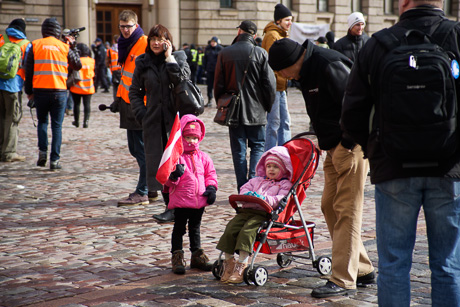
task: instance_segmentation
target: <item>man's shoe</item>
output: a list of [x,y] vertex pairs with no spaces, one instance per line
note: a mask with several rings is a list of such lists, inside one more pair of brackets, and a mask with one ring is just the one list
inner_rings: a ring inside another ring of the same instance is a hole
[[21,156],[16,153],[9,157],[6,157],[1,161],[6,162],[23,162],[27,159],[26,158],[25,156]]
[[121,200],[118,202],[118,206],[130,206],[141,205],[145,205],[149,204],[148,196],[147,195],[141,196],[140,194],[134,193],[130,193],[132,194],[129,194],[128,198]]
[[159,196],[157,191],[149,191],[148,194],[148,198],[150,202],[153,202],[159,199]]
[[37,166],[44,167],[46,165],[47,159],[47,152],[43,151],[39,151],[39,157],[37,161]]
[[53,170],[57,170],[62,169],[62,167],[59,161],[60,160],[55,160],[57,161],[51,161],[50,164],[50,169]]
[[106,89],[102,92],[104,93],[108,93],[111,92],[107,89]]
[[174,220],[174,210],[166,209],[167,210],[162,213],[163,214],[153,215],[153,218],[160,222],[173,222]]
[[376,276],[375,271],[374,269],[373,271],[363,276],[359,277],[357,277],[357,279],[356,283],[358,287],[366,287],[366,285],[373,284],[375,284],[376,280]]
[[340,287],[334,283],[330,281],[328,281],[324,286],[318,287],[314,289],[313,290],[311,294],[312,297],[319,298],[324,298],[333,296],[346,295],[352,295],[356,293],[356,289],[347,289]]

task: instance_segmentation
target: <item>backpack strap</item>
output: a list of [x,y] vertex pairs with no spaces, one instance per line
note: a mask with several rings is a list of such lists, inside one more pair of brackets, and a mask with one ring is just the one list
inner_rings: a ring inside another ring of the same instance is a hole
[[447,19],[443,20],[431,35],[431,37],[435,40],[438,45],[442,47],[445,43],[450,33],[450,32],[460,23],[456,21],[452,21],[446,18]]
[[391,50],[397,47],[401,44],[399,39],[395,36],[395,34],[387,28],[385,28],[373,34],[372,36],[388,50]]

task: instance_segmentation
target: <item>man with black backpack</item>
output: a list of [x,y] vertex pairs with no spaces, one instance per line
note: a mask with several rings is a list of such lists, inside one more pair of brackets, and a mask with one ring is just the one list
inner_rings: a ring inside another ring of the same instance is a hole
[[410,306],[410,273],[417,229],[417,221],[422,205],[424,211],[429,247],[429,263],[431,271],[432,306],[460,306],[460,150],[458,122],[459,61],[460,24],[447,20],[442,10],[443,0],[399,0],[400,21],[392,27],[375,33],[363,48],[354,64],[346,89],[341,117],[343,130],[361,145],[370,162],[371,172],[371,181],[375,186],[376,229],[379,264],[378,289],[378,302],[380,306]]

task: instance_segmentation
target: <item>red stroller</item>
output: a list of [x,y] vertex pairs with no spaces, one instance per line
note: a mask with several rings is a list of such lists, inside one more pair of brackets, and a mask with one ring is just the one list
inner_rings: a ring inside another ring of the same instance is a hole
[[[268,271],[262,266],[255,266],[254,263],[258,253],[271,254],[277,253],[277,262],[280,267],[288,267],[294,258],[311,259],[313,266],[321,275],[328,275],[331,271],[331,258],[323,256],[317,258],[314,253],[313,238],[315,223],[305,220],[300,207],[306,196],[306,190],[309,186],[319,164],[319,151],[311,140],[306,137],[312,134],[307,132],[296,136],[283,145],[288,149],[294,171],[292,179],[293,185],[288,194],[280,202],[278,208],[274,210],[268,203],[257,197],[246,195],[230,195],[229,202],[238,214],[239,207],[238,202],[251,202],[256,203],[264,207],[271,217],[259,227],[254,247],[254,251],[251,262],[243,273],[244,280],[248,285],[252,282],[258,286],[263,286],[268,279]],[[212,271],[215,278],[220,279],[222,272],[222,252],[214,264]],[[308,251],[307,255],[293,255],[293,252],[303,252]],[[294,219],[294,215],[297,211],[300,219]]]

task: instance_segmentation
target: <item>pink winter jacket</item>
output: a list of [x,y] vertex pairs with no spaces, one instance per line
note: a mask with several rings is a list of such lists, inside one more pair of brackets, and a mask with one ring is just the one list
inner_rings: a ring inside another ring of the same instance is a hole
[[[187,151],[185,139],[184,141],[184,152],[181,156],[178,163],[185,165],[185,170],[183,175],[176,181],[168,180],[165,184],[169,189],[169,194],[170,200],[168,206],[169,209],[180,208],[187,208],[198,209],[207,206],[207,197],[202,195],[205,191],[207,186],[211,185],[217,187],[217,175],[212,160],[208,155],[197,148],[194,152]],[[190,121],[197,121],[201,127],[202,135],[199,142],[201,142],[205,134],[205,127],[203,122],[194,115],[184,115],[181,119],[181,127],[185,127],[186,123]]]
[[[256,173],[257,177],[252,178],[240,188],[240,194],[244,194],[247,192],[252,191],[265,197],[265,201],[268,202],[271,207],[276,208],[280,200],[287,195],[292,185],[291,181],[293,173],[293,168],[287,148],[282,146],[275,146],[263,154],[256,167]],[[283,179],[278,181],[267,179],[265,175],[265,160],[268,154],[275,154],[283,160],[288,174],[284,174]],[[264,210],[257,204],[244,202],[242,204],[242,208],[246,208]]]

